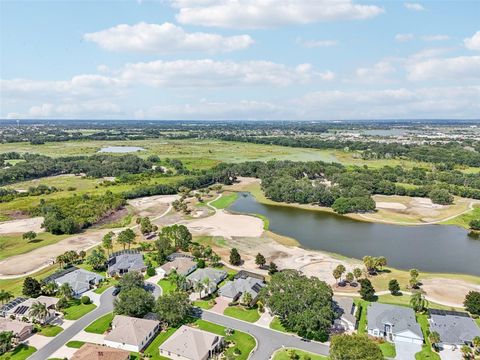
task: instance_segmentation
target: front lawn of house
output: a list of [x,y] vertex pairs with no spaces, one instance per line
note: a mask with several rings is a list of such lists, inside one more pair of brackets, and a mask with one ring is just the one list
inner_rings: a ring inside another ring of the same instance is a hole
[[25,360],[35,352],[38,350],[32,346],[28,346],[24,344],[19,344],[15,349],[4,354],[0,356],[0,360]]
[[98,334],[104,334],[110,327],[111,322],[112,322],[114,317],[113,313],[109,313],[99,318],[86,327],[85,330],[86,332]]
[[291,355],[290,355],[292,351],[293,350],[298,357],[295,359],[300,360],[306,359],[315,360],[325,360],[329,358],[327,357],[311,353],[296,349],[281,349],[281,350],[276,351],[274,355],[273,360],[288,360],[292,359]]
[[260,317],[257,307],[251,308],[253,309],[248,309],[241,306],[228,306],[224,311],[224,315],[225,315],[239,319],[245,321],[253,323],[257,321]]
[[36,327],[38,335],[39,334],[48,337],[53,337],[57,335],[64,330],[63,329],[63,328],[59,326],[53,325],[43,325],[45,326],[40,326]]
[[70,348],[74,348],[78,349],[82,347],[85,343],[86,342],[75,340],[74,340],[67,342],[65,345]]
[[89,312],[95,309],[96,307],[97,306],[92,303],[88,304],[81,304],[80,299],[74,299],[69,301],[69,306],[61,310],[62,313],[63,312],[65,320],[77,320]]

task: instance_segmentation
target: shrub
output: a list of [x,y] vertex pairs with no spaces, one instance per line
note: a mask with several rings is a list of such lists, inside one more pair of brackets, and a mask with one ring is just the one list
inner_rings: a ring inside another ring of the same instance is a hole
[[63,309],[67,307],[68,307],[68,301],[65,297],[61,297],[56,306],[59,309]]
[[147,270],[147,272],[146,272],[148,276],[154,276],[156,273],[155,269],[152,267],[148,267]]
[[471,313],[475,315],[480,315],[480,292],[474,291],[470,291],[466,296],[464,301],[464,305],[467,310]]
[[90,304],[91,300],[88,296],[82,296],[81,299],[81,303],[87,305],[85,304]]

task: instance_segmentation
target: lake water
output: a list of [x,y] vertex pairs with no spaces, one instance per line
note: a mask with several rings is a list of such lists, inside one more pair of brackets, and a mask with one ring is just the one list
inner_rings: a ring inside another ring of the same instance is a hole
[[102,153],[128,153],[146,150],[144,148],[132,146],[109,146],[107,147],[103,147],[97,152]]
[[428,272],[459,273],[480,275],[480,240],[476,240],[468,236],[468,231],[460,227],[440,225],[404,226],[373,223],[358,221],[327,212],[306,210],[289,207],[259,204],[249,193],[243,193],[229,209],[236,212],[266,215],[270,221],[270,231],[296,239],[304,248],[327,251],[359,259],[366,255],[383,256],[387,258],[389,266],[407,270],[413,268]]

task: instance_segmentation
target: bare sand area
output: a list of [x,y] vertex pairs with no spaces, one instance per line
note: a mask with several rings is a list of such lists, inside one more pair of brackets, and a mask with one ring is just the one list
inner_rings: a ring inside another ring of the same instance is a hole
[[54,244],[35,249],[27,253],[10,257],[4,260],[0,261],[0,277],[4,277],[25,275],[38,270],[53,263],[57,255],[61,254],[68,250],[72,250],[76,251],[85,250],[94,246],[101,242],[102,238],[110,229],[104,229],[102,230],[96,230],[74,235],[58,242]]
[[229,239],[235,236],[244,237],[258,237],[262,235],[263,231],[263,221],[257,217],[245,215],[231,214],[223,210],[218,210],[211,216],[194,220],[182,221],[194,235],[201,235],[220,236]]
[[474,285],[468,282],[458,279],[436,278],[422,280],[422,289],[427,293],[428,300],[435,302],[440,302],[449,303],[457,307],[462,306],[466,294],[470,291],[480,291],[480,285]]
[[153,217],[162,213],[166,210],[173,201],[179,199],[179,195],[159,195],[157,196],[145,197],[129,200],[128,204],[134,208],[136,214],[140,216],[153,216]]
[[29,231],[33,231],[37,233],[44,231],[41,226],[43,222],[44,218],[42,217],[34,217],[32,218],[21,219],[2,222],[0,224],[0,234],[7,234],[24,233]]

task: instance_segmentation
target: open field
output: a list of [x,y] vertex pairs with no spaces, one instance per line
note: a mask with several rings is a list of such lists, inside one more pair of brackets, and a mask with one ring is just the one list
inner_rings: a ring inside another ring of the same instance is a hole
[[34,240],[29,240],[23,239],[21,235],[0,235],[0,260],[13,256],[21,254],[46,246],[54,244],[66,238],[71,235],[54,235],[50,233],[44,232],[38,234]]
[[[42,184],[55,187],[61,190],[47,195],[21,197],[17,198],[10,202],[0,203],[0,217],[5,220],[12,219],[19,217],[25,217],[30,209],[38,205],[41,199],[49,200],[84,194],[97,195],[103,194],[108,190],[114,193],[120,193],[131,189],[141,184],[118,184],[106,186],[102,186],[103,179],[94,179],[72,175],[61,175],[42,178],[14,184],[7,186],[18,190],[27,189],[31,186],[37,186]],[[141,185],[164,184],[169,184],[174,183],[185,178],[185,176],[160,176],[152,176],[146,179],[142,180]]]

